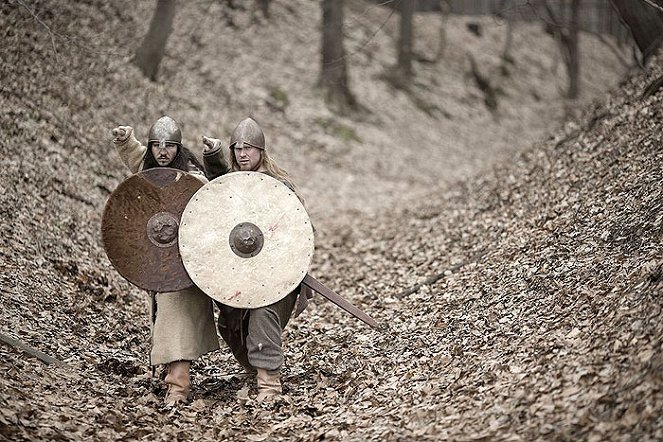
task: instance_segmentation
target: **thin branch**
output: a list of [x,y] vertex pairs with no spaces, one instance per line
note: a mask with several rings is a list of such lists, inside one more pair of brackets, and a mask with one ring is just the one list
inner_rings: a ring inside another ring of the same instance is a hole
[[15,0],[24,8],[28,11],[31,16],[43,27],[45,28],[49,35],[57,63],[59,62],[55,42],[55,37],[56,37],[66,42],[71,43],[78,48],[86,52],[99,55],[120,56],[124,57],[127,54],[109,51],[98,51],[91,49],[86,45],[87,41],[79,42],[80,38],[78,39],[58,32],[52,29],[42,20],[25,4],[23,0]]
[[32,110],[39,112],[46,121],[55,121],[59,127],[77,139],[82,146],[90,145],[94,144],[94,141],[87,139],[80,134],[80,130],[76,127],[49,111],[44,107],[25,96],[21,95],[10,89],[0,86],[0,91],[16,98],[21,101]]
[[[65,189],[59,190],[61,189],[55,189],[58,193],[69,198],[82,203],[90,207],[94,207],[95,205],[94,203],[77,194]],[[108,192],[111,193],[113,192]]]
[[67,368],[71,368],[64,362],[49,356],[42,352],[41,352],[22,342],[0,333],[0,341],[4,342],[9,345],[18,348],[35,357],[39,359],[48,365],[52,364],[60,367]]
[[[380,30],[383,28],[393,15],[396,9],[391,7],[391,12],[387,17],[380,25],[366,40],[366,41],[353,51],[335,60],[330,61],[328,64],[333,64],[345,59],[348,59],[358,53],[366,47]],[[387,0],[375,6],[382,6],[386,4],[390,3],[394,0]]]
[[55,44],[55,40],[54,35],[57,34],[33,12],[22,0],[17,0],[19,4],[25,8],[35,20],[45,28],[49,34],[51,42],[55,56],[56,62],[58,62],[58,53]]
[[662,12],[663,12],[663,7],[660,6],[654,3],[650,0],[641,0],[643,1],[649,5],[657,9]]
[[484,251],[476,253],[467,260],[453,266],[441,272],[428,277],[422,283],[418,283],[407,289],[395,295],[395,297],[399,299],[417,292],[421,287],[431,285],[443,278],[449,273],[452,274],[468,264],[475,263],[487,253]]
[[641,100],[642,99],[646,98],[654,94],[663,87],[663,75],[661,76],[660,76],[649,84],[644,90],[641,96]]
[[555,26],[562,27],[561,22],[561,21],[556,15],[549,4],[547,0],[543,0],[543,4],[552,22]]

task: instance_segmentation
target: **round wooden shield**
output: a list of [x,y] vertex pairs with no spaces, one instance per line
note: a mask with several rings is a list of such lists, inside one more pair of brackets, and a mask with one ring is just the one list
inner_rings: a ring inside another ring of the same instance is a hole
[[297,287],[306,274],[312,258],[314,247],[313,229],[307,212],[295,193],[279,180],[260,172],[233,172],[217,178],[202,187],[189,202],[183,214],[179,234],[179,246],[184,265],[194,283],[210,297],[228,306],[240,308],[256,308],[272,304],[285,297]]
[[107,255],[112,264],[121,275],[136,286],[150,291],[165,292],[181,290],[193,285],[183,265],[178,246],[178,234],[181,215],[187,203],[197,190],[203,186],[203,182],[192,175],[177,169],[160,167],[146,170],[131,176],[119,185],[111,195],[106,204],[102,219],[102,240]]

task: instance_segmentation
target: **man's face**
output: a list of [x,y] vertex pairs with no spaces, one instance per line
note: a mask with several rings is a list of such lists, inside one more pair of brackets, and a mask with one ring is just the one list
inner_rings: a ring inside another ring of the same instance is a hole
[[178,148],[178,144],[173,142],[163,141],[159,142],[155,141],[150,142],[150,146],[153,155],[159,166],[164,167],[168,166],[173,160],[177,154]]
[[239,144],[233,148],[233,150],[237,163],[242,171],[249,171],[256,170],[260,162],[261,158],[261,149],[243,144],[242,147],[238,147],[242,144]]

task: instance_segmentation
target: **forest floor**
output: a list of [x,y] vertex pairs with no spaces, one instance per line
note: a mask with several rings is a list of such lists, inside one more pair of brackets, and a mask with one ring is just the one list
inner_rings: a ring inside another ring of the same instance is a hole
[[[364,1],[346,1],[346,42],[351,86],[364,111],[340,117],[326,108],[318,91],[320,4],[305,1],[273,2],[269,20],[251,7],[199,0],[179,9],[157,83],[148,82],[131,63],[131,57],[149,23],[155,2],[122,0],[74,2],[11,0],[0,5],[2,44],[0,128],[0,335],[18,345],[0,344],[0,439],[15,440],[591,440],[663,440],[663,326],[661,320],[663,277],[663,91],[642,92],[663,74],[663,60],[655,57],[645,69],[626,70],[621,57],[594,36],[581,34],[581,98],[564,100],[565,77],[555,42],[535,23],[515,25],[511,64],[501,65],[506,26],[496,18],[451,16],[445,23],[446,45],[440,46],[440,18],[430,13],[415,16],[416,77],[409,91],[395,90],[384,78],[394,62],[397,19],[389,10]],[[273,402],[255,403],[255,384],[224,349],[193,362],[193,401],[175,408],[163,405],[164,383],[148,368],[149,328],[146,293],[130,285],[111,267],[101,243],[99,226],[106,199],[128,175],[110,144],[110,129],[120,124],[132,125],[143,140],[151,123],[165,113],[181,122],[185,145],[199,152],[201,134],[227,139],[235,124],[250,114],[263,126],[272,156],[289,171],[305,196],[317,236],[311,273],[377,319],[381,326],[374,330],[317,296],[303,315],[290,321],[285,333],[284,396]],[[488,109],[470,71],[470,54],[498,92],[497,110]],[[48,364],[26,351],[27,346],[60,362]],[[468,31],[469,22],[481,24],[481,36]]]

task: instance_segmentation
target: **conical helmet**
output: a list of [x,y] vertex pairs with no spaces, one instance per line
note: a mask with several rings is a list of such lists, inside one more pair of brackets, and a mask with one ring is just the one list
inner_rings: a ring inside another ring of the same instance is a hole
[[164,143],[165,142],[171,142],[181,144],[182,138],[181,130],[173,118],[166,116],[161,116],[152,126],[149,131],[148,140],[148,144],[152,142]]
[[234,130],[231,136],[230,143],[230,148],[238,147],[242,147],[245,145],[261,149],[265,149],[265,138],[262,130],[256,121],[249,117],[241,121]]

